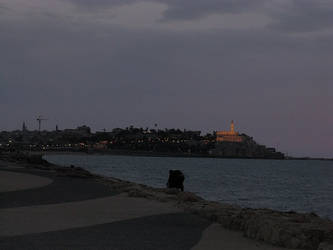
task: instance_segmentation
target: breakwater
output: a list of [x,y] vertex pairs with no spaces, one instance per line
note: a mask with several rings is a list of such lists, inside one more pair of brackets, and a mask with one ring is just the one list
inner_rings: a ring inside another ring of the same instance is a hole
[[163,202],[170,202],[186,211],[196,214],[212,221],[220,223],[223,227],[234,230],[242,231],[246,237],[264,241],[275,245],[292,248],[325,250],[332,249],[333,233],[333,221],[322,218],[313,213],[280,212],[268,209],[250,209],[224,203],[212,202],[207,201],[192,193],[188,192],[182,192],[173,189],[159,188],[155,188],[140,184],[121,180],[117,178],[95,175],[80,167],[64,167],[55,165],[44,161],[32,164],[36,159],[30,160],[26,158],[22,158],[19,160],[13,160],[26,167],[55,171],[60,175],[70,176],[74,178],[92,178],[96,181],[100,182],[119,192],[127,193],[131,197],[139,197],[157,200]]

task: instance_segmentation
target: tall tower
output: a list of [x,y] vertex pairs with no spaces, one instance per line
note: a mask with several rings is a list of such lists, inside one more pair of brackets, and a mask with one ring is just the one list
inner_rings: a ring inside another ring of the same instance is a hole
[[232,119],[230,127],[230,131],[233,133],[235,133],[235,129],[234,122]]

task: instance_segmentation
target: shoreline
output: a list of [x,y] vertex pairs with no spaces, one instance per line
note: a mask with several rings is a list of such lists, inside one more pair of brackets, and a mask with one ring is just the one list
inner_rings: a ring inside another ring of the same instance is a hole
[[333,158],[322,158],[300,157],[293,157],[281,159],[277,158],[265,158],[243,157],[225,157],[208,155],[190,154],[184,154],[162,153],[149,152],[129,151],[95,151],[91,152],[77,151],[25,151],[23,152],[32,154],[59,155],[71,155],[69,154],[76,155],[110,155],[123,156],[146,157],[155,157],[186,158],[192,158],[215,159],[234,159],[243,160],[241,159],[248,160],[265,160],[298,161],[333,161]]
[[327,247],[333,247],[333,222],[328,219],[322,218],[313,213],[280,212],[269,209],[258,209],[244,208],[234,205],[204,200],[204,199],[190,192],[181,192],[175,189],[159,188],[155,188],[144,185],[131,182],[112,177],[107,177],[90,173],[90,172],[80,167],[64,167],[55,165],[47,162],[40,157],[32,157],[35,159],[14,161],[15,163],[25,167],[50,171],[55,171],[59,174],[75,178],[91,178],[108,186],[120,193],[125,193],[130,197],[137,197],[164,202],[170,202],[187,212],[200,216],[220,225],[224,228],[242,232],[245,237],[265,242],[273,245],[291,248],[308,249],[332,249]]

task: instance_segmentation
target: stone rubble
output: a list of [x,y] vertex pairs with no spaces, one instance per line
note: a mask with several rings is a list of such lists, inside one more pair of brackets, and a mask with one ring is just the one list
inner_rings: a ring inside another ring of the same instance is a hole
[[190,192],[183,192],[173,189],[152,188],[144,185],[127,182],[112,178],[103,178],[103,181],[122,192],[127,192],[129,196],[158,200],[164,202],[173,202],[178,206],[189,212],[196,214],[212,221],[220,223],[224,228],[233,230],[242,231],[245,237],[262,241],[278,246],[296,249],[310,249],[333,250],[333,222],[328,219],[322,218],[313,213],[280,212],[269,209],[260,209],[242,208],[238,206],[220,203],[216,202],[206,201],[200,197]]

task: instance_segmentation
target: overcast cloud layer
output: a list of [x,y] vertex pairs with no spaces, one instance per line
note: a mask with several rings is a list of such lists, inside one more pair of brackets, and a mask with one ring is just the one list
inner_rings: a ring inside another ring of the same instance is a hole
[[230,120],[234,119],[238,130],[254,137],[257,141],[293,155],[323,156],[332,157],[333,139],[333,1],[329,0],[194,0],[190,1],[168,0],[142,1],[136,0],[0,0],[0,111],[2,115],[0,130],[11,130],[20,128],[24,120],[32,130],[37,127],[36,116],[42,114],[49,119],[45,125],[46,129],[54,129],[57,123],[60,128],[75,127],[84,123],[96,130],[130,126],[152,127],[155,122],[162,128],[175,127],[208,131],[228,129]]

